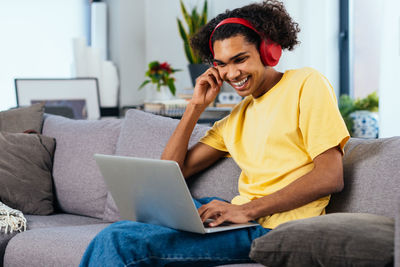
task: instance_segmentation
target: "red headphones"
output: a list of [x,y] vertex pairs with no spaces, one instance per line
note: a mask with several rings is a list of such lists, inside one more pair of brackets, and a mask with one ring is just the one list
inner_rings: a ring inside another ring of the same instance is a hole
[[[261,41],[259,49],[260,56],[262,61],[264,65],[270,66],[274,66],[278,63],[282,53],[282,49],[280,45],[275,43],[268,39],[263,38],[262,34],[254,28],[248,20],[241,18],[228,18],[223,20],[215,27],[210,36],[209,41],[209,47],[212,54],[214,57],[214,53],[212,45],[212,37],[216,29],[221,26],[227,24],[240,24],[247,27],[251,29],[255,32],[261,37]],[[215,61],[213,65],[216,65]]]

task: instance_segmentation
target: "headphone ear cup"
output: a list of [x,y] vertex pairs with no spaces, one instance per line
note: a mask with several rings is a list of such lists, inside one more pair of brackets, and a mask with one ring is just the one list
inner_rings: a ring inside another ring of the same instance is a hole
[[261,59],[264,64],[265,65],[270,66],[274,66],[278,64],[280,58],[282,53],[282,49],[280,45],[273,42],[267,42],[264,40],[262,40],[260,46],[259,50]]
[[269,66],[267,56],[267,52],[268,54],[267,49],[268,51],[267,45],[265,41],[266,40],[262,40],[260,44],[259,50],[261,61],[262,61],[264,65]]

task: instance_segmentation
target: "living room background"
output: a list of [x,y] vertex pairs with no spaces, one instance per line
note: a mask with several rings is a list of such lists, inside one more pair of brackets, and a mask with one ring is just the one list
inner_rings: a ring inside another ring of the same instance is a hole
[[[33,2],[28,0],[15,0],[1,2],[0,14],[1,22],[0,34],[4,37],[0,51],[2,62],[0,66],[0,111],[16,106],[13,79],[17,77],[41,78],[64,77],[71,77],[72,49],[72,37],[89,37],[89,0],[42,0]],[[167,61],[175,67],[184,70],[175,74],[178,91],[191,87],[186,60],[177,28],[176,17],[182,17],[179,7],[179,0],[104,0],[108,5],[109,27],[109,58],[118,66],[121,86],[120,99],[120,106],[130,106],[143,103],[144,91],[137,91],[138,87],[143,80],[147,63],[153,60]],[[368,90],[356,84],[368,84],[367,79],[363,79],[361,67],[366,71],[379,66],[379,81],[374,82],[379,85],[381,129],[380,137],[400,135],[400,119],[396,116],[400,111],[400,107],[397,103],[400,98],[399,82],[400,54],[399,41],[400,37],[399,4],[397,0],[387,0],[377,3],[373,1],[362,2],[364,9],[369,8],[366,13],[360,13],[360,1],[349,0],[350,10],[350,21],[354,27],[354,33],[361,29],[366,33],[374,33],[363,39],[364,56],[377,59],[366,63],[355,63],[352,73],[356,79],[352,85],[350,92],[353,96],[364,96]],[[288,68],[311,66],[322,72],[329,79],[339,96],[339,0],[326,1],[312,0],[283,0],[288,10],[301,29],[299,36],[301,43],[293,52],[286,52],[276,69],[283,71]],[[226,9],[232,9],[254,1],[248,0],[209,0],[209,19]],[[377,47],[381,52],[378,59],[369,46],[380,39],[382,45]],[[202,5],[203,0],[183,0],[188,8]],[[360,46],[350,43],[355,57],[360,50]],[[364,20],[370,24],[356,22]],[[364,77],[374,75],[369,72]]]

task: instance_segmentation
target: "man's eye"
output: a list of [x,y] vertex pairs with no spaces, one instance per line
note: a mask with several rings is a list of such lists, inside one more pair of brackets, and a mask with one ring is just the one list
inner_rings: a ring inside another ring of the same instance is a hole
[[246,58],[244,56],[243,58],[239,58],[235,59],[235,63],[239,63],[244,62]]
[[218,62],[217,65],[221,67],[223,67],[227,64],[219,62]]

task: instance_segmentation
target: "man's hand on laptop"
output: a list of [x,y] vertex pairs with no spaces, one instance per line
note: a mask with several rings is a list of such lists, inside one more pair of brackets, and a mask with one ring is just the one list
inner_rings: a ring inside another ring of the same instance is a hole
[[244,207],[240,205],[236,205],[221,201],[217,200],[214,200],[209,203],[202,206],[198,209],[199,215],[204,223],[207,219],[213,219],[214,221],[209,224],[210,227],[214,227],[219,225],[224,222],[239,223],[246,223],[252,220],[248,213]]

